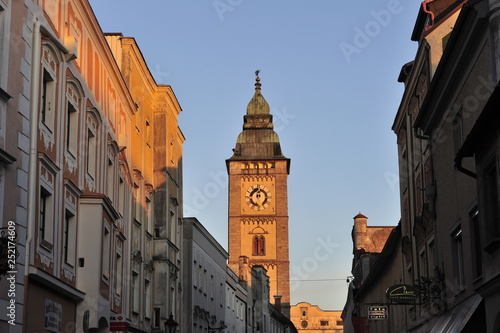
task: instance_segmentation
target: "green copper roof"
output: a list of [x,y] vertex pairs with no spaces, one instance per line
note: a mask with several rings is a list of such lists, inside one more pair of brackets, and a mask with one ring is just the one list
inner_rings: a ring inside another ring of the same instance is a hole
[[260,79],[258,76],[256,79],[255,88],[255,92],[247,107],[247,115],[270,114],[270,109],[269,105],[262,95],[261,92],[261,86]]
[[262,95],[260,79],[256,71],[257,76],[255,86],[255,92],[247,107],[246,115],[244,117],[243,130],[239,135],[237,139],[236,146],[233,150],[234,154],[230,159],[246,160],[259,159],[268,159],[285,158],[281,151],[278,134],[273,130],[274,126],[272,122],[273,118],[271,114],[269,105]]

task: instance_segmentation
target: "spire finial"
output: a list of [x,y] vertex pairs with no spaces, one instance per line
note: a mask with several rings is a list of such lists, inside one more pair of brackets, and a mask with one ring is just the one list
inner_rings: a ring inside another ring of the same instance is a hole
[[261,87],[259,74],[261,70],[259,69],[255,71],[256,79],[256,81],[255,86],[256,90],[260,90],[260,86]]

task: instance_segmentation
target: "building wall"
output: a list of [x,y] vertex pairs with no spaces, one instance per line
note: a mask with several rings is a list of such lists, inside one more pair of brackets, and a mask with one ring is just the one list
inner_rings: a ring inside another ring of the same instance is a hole
[[250,289],[246,282],[240,280],[237,274],[227,267],[226,287],[226,299],[227,299],[225,307],[226,311],[225,315],[225,319],[227,326],[229,332],[251,332],[252,322],[252,311],[251,293],[248,293]]
[[[447,35],[451,32],[461,8],[458,7],[444,17],[436,13],[436,19],[426,27],[417,25],[414,29],[423,31],[418,41],[419,45],[416,57],[409,68],[409,73],[399,80],[405,84],[405,91],[394,123],[393,128],[398,137],[398,147],[400,171],[401,223],[403,242],[403,283],[413,284],[422,278],[435,278],[435,268],[442,272],[443,268],[443,258],[438,256],[440,252],[439,248],[446,248],[445,239],[441,239],[437,228],[439,224],[435,221],[436,207],[436,182],[437,177],[433,156],[435,148],[427,138],[414,130],[414,123],[424,102],[429,86],[444,50]],[[437,310],[436,304],[427,304],[421,307],[407,306],[409,322],[416,326],[423,320],[429,320]],[[419,15],[426,17],[426,13],[420,11]]]
[[134,121],[131,125],[136,129],[131,134],[121,133],[123,144],[135,147],[141,151],[141,159],[133,162],[133,168],[139,181],[144,183],[146,196],[143,202],[141,231],[146,239],[145,246],[150,255],[145,259],[150,270],[154,264],[154,271],[145,272],[148,281],[155,280],[152,290],[153,307],[150,311],[150,318],[155,320],[152,325],[154,330],[160,330],[162,326],[160,318],[167,318],[171,313],[178,321],[182,315],[181,306],[181,266],[182,230],[181,225],[182,211],[182,145],[185,139],[178,125],[178,118],[181,108],[171,87],[166,85],[157,85],[148,69],[134,38],[125,37],[120,34],[106,34],[106,39],[124,76],[125,81],[130,90],[136,109]]
[[[29,35],[23,30],[28,12],[22,2],[0,1],[0,212],[1,244],[0,306],[5,309],[0,319],[0,331],[9,333],[23,328],[22,308],[25,303],[23,296],[25,292],[24,270],[25,266],[25,246],[27,219],[28,178],[29,130],[29,84],[30,72],[28,67],[24,66],[26,59],[31,59],[30,49],[23,37]],[[15,271],[17,273],[6,273]],[[9,266],[14,263],[14,267]]]
[[183,281],[182,288],[184,292],[183,309],[184,315],[181,322],[181,331],[200,332],[208,330],[209,326],[213,328],[225,325],[226,306],[232,306],[228,301],[228,297],[235,297],[227,294],[226,273],[226,262],[229,255],[208,232],[196,218],[185,218],[183,222],[183,249],[184,253],[183,264]]
[[343,332],[343,321],[341,317],[342,311],[324,310],[317,306],[306,302],[301,302],[291,307],[291,320],[299,333],[311,333],[317,332],[332,333],[339,333]]
[[454,319],[455,324],[460,323],[465,331],[474,330],[484,331],[484,302],[469,306],[477,297],[477,289],[482,277],[477,264],[482,250],[477,248],[478,232],[475,225],[478,217],[478,191],[473,159],[456,160],[464,141],[490,97],[492,72],[489,62],[491,58],[491,49],[487,40],[485,20],[478,13],[488,12],[487,1],[463,4],[457,1],[447,15],[438,16],[426,26],[417,24],[415,28],[423,30],[419,43],[419,49],[407,75],[403,75],[402,80],[405,84],[405,92],[393,128],[398,137],[401,183],[401,197],[403,244],[404,280],[416,284],[422,289],[431,284],[432,295],[420,293],[420,303],[407,307],[407,330],[412,331],[428,330],[445,324],[454,312],[464,308],[471,308],[462,323],[458,318]]
[[[9,161],[10,155],[2,154],[2,165],[11,164],[19,159],[18,177],[9,178],[19,184],[8,201],[1,197],[2,215],[19,222],[21,239],[22,263],[26,252],[27,266],[23,291],[22,273],[18,277],[20,299],[16,300],[21,307],[17,313],[25,323],[30,316],[43,318],[49,315],[48,308],[57,309],[53,312],[60,329],[107,331],[113,328],[112,315],[121,314],[128,319],[128,325],[139,331],[161,330],[161,316],[171,312],[180,313],[180,277],[172,278],[168,285],[175,285],[174,294],[158,298],[158,312],[154,305],[154,238],[168,239],[172,247],[168,253],[173,272],[179,272],[181,235],[179,223],[182,216],[182,144],[184,139],[178,127],[177,117],[181,109],[171,88],[155,83],[133,38],[104,37],[87,0],[51,1],[2,2],[0,34],[9,34],[1,42],[11,46],[13,52],[8,58],[2,46],[0,83],[2,88],[1,119],[9,122],[9,138],[18,138],[19,143],[8,143],[9,147],[20,146],[15,160]],[[167,183],[154,173],[159,169],[173,180]],[[16,93],[16,103],[3,103],[10,98],[3,91]],[[14,107],[11,120],[6,118],[5,107]],[[7,125],[0,123],[0,137],[6,137]],[[7,80],[4,70],[6,62],[13,75]],[[160,201],[155,198],[156,188],[164,191]],[[45,330],[49,327],[34,327],[28,329]],[[164,137],[155,137],[152,133],[163,133]],[[160,285],[160,290],[170,290]]]

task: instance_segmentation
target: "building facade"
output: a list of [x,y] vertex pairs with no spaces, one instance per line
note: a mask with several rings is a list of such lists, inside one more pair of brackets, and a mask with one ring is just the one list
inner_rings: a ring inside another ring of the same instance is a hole
[[0,307],[4,309],[0,319],[0,331],[8,333],[17,331],[23,324],[22,310],[25,302],[22,296],[25,292],[25,282],[24,278],[27,217],[27,201],[29,190],[27,179],[29,171],[28,159],[29,149],[29,107],[30,91],[29,87],[30,71],[25,65],[25,58],[30,58],[30,50],[23,38],[29,38],[29,33],[23,29],[28,14],[22,2],[10,1],[0,1]]
[[[497,332],[500,326],[498,282],[499,272],[498,266],[499,258],[497,235],[500,202],[498,192],[498,117],[493,110],[498,104],[498,37],[500,29],[498,22],[499,1],[423,1],[411,38],[419,44],[415,59],[403,67],[399,79],[406,87],[392,128],[397,136],[400,172],[401,219],[401,264],[385,261],[384,270],[374,282],[382,281],[391,275],[416,292],[414,301],[398,307],[402,321],[393,321],[389,328],[398,332]],[[365,303],[381,301],[361,288],[352,298],[363,298]],[[378,324],[377,331],[385,331],[384,324]],[[373,270],[380,264],[376,261]]]
[[241,280],[237,273],[232,271],[228,266],[227,268],[226,285],[225,320],[227,327],[227,331],[232,332],[251,332],[253,325],[253,318],[252,307],[248,304],[252,304],[251,297],[251,293],[249,293],[250,288],[247,281]]
[[342,311],[324,310],[317,306],[306,302],[301,302],[291,307],[291,319],[299,333],[316,333],[320,332],[325,333],[344,333],[343,322],[341,317]]
[[[354,217],[352,233],[353,249],[352,276],[348,278],[349,287],[347,299],[342,314],[344,333],[363,332],[364,328],[372,332],[387,332],[389,327],[394,328],[393,324],[398,323],[398,319],[391,318],[396,314],[390,312],[391,320],[376,321],[370,320],[368,313],[371,307],[387,306],[388,302],[385,296],[386,289],[398,283],[402,283],[400,264],[397,260],[398,256],[396,244],[400,243],[399,227],[381,226],[368,226],[367,217],[360,213]],[[381,329],[377,331],[379,325]]]
[[184,218],[183,227],[183,294],[183,313],[179,331],[196,333],[209,332],[239,332],[290,333],[296,332],[295,328],[291,321],[280,312],[279,306],[271,304],[269,300],[270,280],[265,268],[258,265],[250,266],[247,259],[241,258],[237,272],[232,271],[227,264],[228,254],[196,218]]
[[[182,144],[184,139],[178,127],[177,116],[181,110],[171,87],[155,83],[134,40],[117,34],[104,36],[87,0],[64,1],[0,1],[1,50],[0,93],[1,177],[10,176],[2,185],[0,209],[2,217],[15,223],[17,234],[16,244],[19,255],[16,259],[15,294],[0,296],[4,305],[15,303],[15,326],[3,316],[0,320],[1,331],[46,332],[95,332],[126,331],[143,332],[160,331],[168,314],[180,315],[180,265],[182,201]],[[4,184],[12,191],[6,196]]]
[[290,166],[290,159],[286,158],[282,153],[278,136],[273,129],[272,117],[269,106],[261,93],[260,79],[257,75],[255,86],[255,93],[248,105],[246,114],[244,118],[243,130],[238,137],[232,157],[226,160],[229,177],[229,265],[234,271],[238,271],[239,262],[242,255],[248,259],[250,266],[259,265],[265,268],[270,278],[270,300],[274,303],[274,296],[280,296],[282,312],[289,317],[290,295],[288,222],[287,182]]
[[234,297],[234,293],[229,296],[226,292],[226,265],[228,254],[196,218],[185,218],[183,224],[183,230],[184,239],[183,243],[184,265],[182,281],[182,287],[184,291],[183,312],[181,325],[182,331],[195,333],[200,332],[207,332],[214,328],[227,326],[225,322],[226,307],[234,302],[228,302],[228,297]]
[[498,192],[498,135],[497,116],[490,118],[498,102],[498,68],[499,50],[498,37],[500,30],[498,23],[499,1],[476,1],[465,3],[459,15],[414,124],[424,137],[431,138],[433,166],[436,182],[435,218],[441,246],[437,254],[438,259],[442,264],[445,284],[446,310],[439,318],[436,327],[443,327],[447,330],[460,329],[464,332],[482,331],[495,333],[500,327],[498,280],[499,274],[498,264],[500,256],[498,249],[498,214],[500,206]]

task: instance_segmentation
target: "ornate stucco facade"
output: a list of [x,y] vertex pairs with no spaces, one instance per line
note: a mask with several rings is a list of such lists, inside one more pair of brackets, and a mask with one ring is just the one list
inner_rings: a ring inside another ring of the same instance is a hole
[[180,286],[182,194],[182,144],[185,140],[176,122],[181,109],[170,86],[156,84],[134,39],[115,34],[104,36],[87,0],[51,1],[28,1],[0,1],[1,34],[0,109],[1,176],[9,175],[10,196],[2,186],[0,210],[2,217],[16,223],[18,255],[15,268],[16,294],[0,296],[2,304],[16,303],[16,327],[0,317],[1,332],[56,332],[160,331],[169,313],[180,316]]

